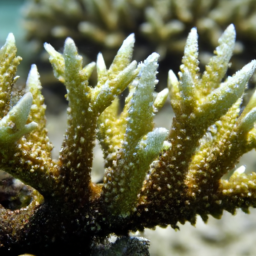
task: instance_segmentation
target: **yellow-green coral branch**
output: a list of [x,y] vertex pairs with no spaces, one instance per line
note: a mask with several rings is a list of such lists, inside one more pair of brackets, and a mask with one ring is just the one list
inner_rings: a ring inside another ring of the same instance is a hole
[[[125,138],[121,149],[117,154],[116,162],[113,166],[113,170],[111,169],[105,174],[103,194],[106,202],[110,202],[109,208],[116,215],[126,216],[130,214],[135,208],[137,200],[137,195],[142,187],[142,183],[149,165],[161,150],[163,142],[167,135],[166,129],[157,129],[153,131],[153,103],[154,99],[153,94],[153,90],[156,82],[155,79],[157,64],[158,54],[154,53],[148,57],[143,64],[140,64],[140,70],[139,77],[134,81],[133,85],[135,88],[132,99],[126,103],[129,104],[127,119],[127,124]],[[120,181],[111,185],[110,180]]]
[[1,62],[0,71],[0,118],[2,118],[6,115],[9,110],[9,103],[11,95],[11,91],[13,83],[14,83],[14,79],[17,68],[21,60],[21,57],[16,57],[17,48],[16,48],[14,35],[11,32],[7,37],[5,45],[0,49],[0,64]]
[[27,92],[5,117],[1,120],[2,140],[1,154],[2,161],[1,166],[8,172],[39,191],[44,195],[52,195],[56,189],[58,168],[56,164],[50,157],[52,146],[47,136],[47,132],[45,129],[45,107],[43,104],[43,98],[40,91],[41,87],[36,66],[33,65],[28,77],[26,89]]
[[214,89],[218,87],[226,73],[229,66],[229,62],[232,55],[235,44],[235,30],[234,25],[230,25],[225,31],[222,35],[218,41],[220,45],[216,48],[215,52],[215,56],[212,57],[206,67],[202,77],[201,86],[203,87],[202,91],[203,95],[206,95]]

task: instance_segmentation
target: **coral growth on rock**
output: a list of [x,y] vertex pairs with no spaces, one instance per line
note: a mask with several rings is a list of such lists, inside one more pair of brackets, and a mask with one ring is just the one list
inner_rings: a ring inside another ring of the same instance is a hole
[[[133,34],[126,38],[109,68],[106,67],[102,53],[98,55],[96,63],[91,63],[83,67],[82,58],[78,53],[74,41],[70,38],[66,39],[62,55],[49,44],[45,43],[45,49],[49,54],[55,77],[67,88],[68,110],[68,126],[57,161],[51,158],[52,145],[48,139],[45,127],[45,107],[37,68],[33,64],[27,80],[26,92],[15,105],[16,92],[12,89],[16,80],[15,73],[20,60],[16,55],[15,39],[11,33],[8,37],[6,43],[0,50],[0,168],[32,187],[31,202],[20,209],[12,210],[0,206],[0,250],[28,250],[32,251],[56,245],[63,250],[68,247],[76,248],[74,253],[88,250],[93,240],[104,238],[110,234],[127,235],[129,231],[142,230],[147,227],[151,228],[157,225],[178,228],[178,224],[188,221],[195,225],[195,216],[200,215],[206,222],[208,214],[220,218],[223,210],[234,213],[236,208],[241,208],[247,213],[249,206],[255,207],[256,187],[256,173],[244,174],[241,168],[234,171],[229,180],[222,179],[223,175],[232,171],[241,155],[256,147],[256,129],[254,125],[256,118],[256,93],[240,115],[240,106],[245,88],[256,67],[256,61],[252,61],[231,77],[225,78],[235,42],[235,27],[230,24],[219,40],[219,45],[203,73],[199,71],[197,30],[193,28],[188,36],[178,80],[173,71],[169,71],[168,88],[154,96],[159,54],[153,53],[141,64],[131,60],[135,40]],[[94,142],[97,136],[103,149],[105,164],[105,173],[102,185],[91,182],[91,174]],[[164,104],[168,96],[175,114],[170,132],[163,128],[154,128],[153,116]],[[119,102],[118,97],[128,86],[129,90],[123,111],[119,115]],[[94,87],[87,82],[96,65],[98,81]]]

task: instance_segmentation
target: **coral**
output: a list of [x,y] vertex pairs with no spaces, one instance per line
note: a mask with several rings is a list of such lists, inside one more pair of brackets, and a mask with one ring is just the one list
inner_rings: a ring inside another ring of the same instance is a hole
[[[235,24],[237,32],[237,40],[234,50],[230,74],[240,69],[251,60],[251,55],[255,50],[255,28],[254,24],[255,8],[255,1],[249,0],[242,2],[237,0],[209,1],[194,0],[189,1],[179,0],[109,0],[105,1],[91,0],[60,0],[56,1],[44,0],[27,0],[22,8],[23,18],[23,26],[26,32],[26,37],[30,44],[30,49],[35,49],[32,55],[23,57],[32,63],[36,62],[41,70],[41,78],[44,88],[48,85],[57,85],[56,81],[53,76],[42,47],[43,42],[47,41],[58,50],[62,50],[63,40],[69,36],[74,39],[86,63],[94,61],[98,52],[103,53],[106,64],[110,65],[120,44],[131,33],[136,33],[136,45],[134,49],[134,58],[141,61],[154,51],[160,53],[160,82],[155,90],[159,91],[165,87],[167,74],[170,68],[177,73],[185,44],[187,35],[192,27],[196,27],[200,33],[200,39],[201,51],[199,57],[202,66],[207,64],[212,55],[211,49],[217,46],[219,38],[226,27],[231,23]],[[254,74],[248,88],[255,87],[256,77]],[[94,73],[90,80],[96,79]],[[57,89],[61,90],[59,85]]]
[[[178,228],[178,223],[190,222],[195,225],[195,215],[200,215],[206,222],[208,215],[220,218],[224,209],[234,214],[236,208],[240,208],[247,213],[250,206],[255,207],[256,187],[256,173],[244,174],[244,167],[233,171],[240,156],[256,147],[256,129],[253,124],[256,120],[255,93],[240,115],[240,106],[245,88],[256,67],[256,61],[252,61],[231,77],[224,80],[235,43],[235,27],[230,24],[219,40],[219,45],[202,75],[199,71],[197,30],[193,28],[188,36],[178,80],[173,71],[169,71],[168,88],[154,96],[159,54],[153,53],[141,64],[131,60],[135,40],[133,33],[126,38],[109,68],[107,68],[102,54],[98,54],[96,63],[91,63],[83,67],[82,58],[78,53],[74,41],[70,38],[66,39],[62,55],[46,42],[45,49],[49,54],[55,77],[67,88],[66,98],[69,102],[68,112],[68,126],[57,161],[51,158],[52,145],[48,139],[45,127],[45,108],[37,67],[33,65],[28,77],[25,94],[19,98],[13,87],[16,80],[15,73],[20,60],[16,55],[15,39],[11,33],[8,37],[6,43],[0,50],[0,146],[0,168],[22,181],[31,187],[31,202],[22,208],[13,210],[7,209],[0,205],[0,250],[41,252],[55,246],[64,253],[66,248],[73,248],[73,253],[87,252],[95,239],[103,239],[112,233],[125,236],[129,231],[142,230],[147,227],[152,228],[157,225]],[[96,184],[91,181],[91,173],[94,141],[97,136],[103,149],[105,164],[105,171],[103,183]],[[162,107],[168,96],[175,114],[170,132],[163,128],[154,128],[153,116]],[[118,97],[128,86],[129,90],[123,110],[119,115],[119,101]],[[89,84],[88,80],[96,65],[98,81],[94,87]],[[228,180],[221,179],[226,172],[232,176]]]
[[[82,49],[84,39],[87,39],[87,47],[91,45],[100,47],[100,51],[106,51],[107,48],[111,60],[114,53],[113,49],[117,49],[126,36],[135,31],[140,44],[136,47],[148,50],[146,54],[154,49],[159,52],[162,59],[169,53],[182,53],[186,39],[186,35],[192,26],[196,26],[201,34],[206,45],[210,43],[215,47],[222,31],[228,24],[232,23],[236,24],[239,41],[245,37],[251,42],[255,42],[255,2],[251,0],[244,2],[238,0],[208,1],[207,2],[198,0],[189,1],[171,0],[143,0],[139,1],[131,0],[126,1],[116,0],[101,1],[95,0],[61,0],[57,1],[43,0],[28,0],[23,9],[23,13],[25,18],[24,25],[27,31],[27,36],[29,40],[35,39],[41,42],[47,39],[57,47],[61,47],[55,40],[69,36],[74,38],[78,44]],[[85,54],[90,55],[89,51],[84,49]]]
[[230,23],[231,21],[235,23],[236,27],[236,30],[239,31],[239,36],[244,38],[251,39],[255,42],[255,36],[256,28],[254,24],[255,24],[256,12],[256,4],[255,2],[251,0],[246,0],[241,6],[241,2],[237,0],[231,0],[233,1],[224,0],[226,1],[221,1],[219,5],[215,9],[210,12],[210,17],[217,23],[221,25],[226,25]]

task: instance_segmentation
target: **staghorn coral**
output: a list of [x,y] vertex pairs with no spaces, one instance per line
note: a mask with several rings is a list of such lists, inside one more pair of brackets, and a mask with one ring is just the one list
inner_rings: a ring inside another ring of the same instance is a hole
[[251,39],[255,42],[255,35],[256,29],[255,24],[256,12],[255,14],[256,9],[256,5],[255,1],[249,0],[244,1],[242,6],[240,1],[236,0],[231,0],[233,1],[224,0],[226,1],[221,1],[217,8],[211,11],[209,16],[217,23],[221,25],[225,25],[229,23],[230,23],[231,19],[236,25],[236,30],[239,31],[239,35],[247,39]]
[[[130,0],[126,1],[120,0],[109,0],[104,2],[96,0],[61,0],[57,1],[43,0],[28,0],[23,9],[23,14],[25,18],[24,25],[27,31],[27,38],[30,40],[38,40],[40,45],[42,41],[47,40],[59,47],[58,39],[70,36],[74,38],[82,49],[84,39],[87,39],[87,48],[92,42],[94,49],[97,45],[101,51],[110,51],[109,55],[111,60],[115,51],[110,49],[117,49],[126,36],[134,31],[138,37],[139,45],[136,47],[141,51],[148,51],[144,55],[149,53],[154,49],[159,52],[162,59],[169,53],[182,53],[185,44],[187,32],[195,25],[198,29],[206,45],[211,44],[215,47],[223,29],[229,24],[233,22],[236,26],[239,39],[248,46],[244,39],[248,39],[251,42],[255,42],[255,1],[249,0],[242,2],[238,0],[210,1],[192,0],[194,1],[174,0],[140,0],[142,1]],[[91,57],[89,51],[83,49],[84,53]],[[242,51],[241,44],[236,50]]]
[[[207,64],[212,55],[211,48],[217,46],[218,39],[226,27],[231,23],[235,24],[237,32],[237,41],[234,52],[230,74],[241,68],[251,60],[251,54],[255,52],[255,24],[254,20],[255,12],[255,1],[249,0],[242,2],[237,0],[211,1],[195,0],[191,1],[175,0],[115,0],[100,1],[96,0],[60,0],[56,1],[44,0],[27,0],[22,9],[23,17],[23,24],[26,31],[26,37],[34,50],[33,59],[29,56],[30,61],[38,63],[40,69],[45,69],[41,74],[41,79],[44,85],[56,83],[49,66],[45,63],[47,58],[42,52],[42,42],[47,41],[57,49],[62,49],[63,39],[69,36],[73,38],[84,57],[85,63],[95,60],[97,53],[103,52],[106,65],[110,64],[120,44],[131,33],[136,33],[136,46],[134,50],[136,60],[144,60],[153,51],[160,53],[160,82],[157,86],[157,92],[165,87],[168,68],[177,72],[179,68],[179,59],[182,55],[187,35],[192,27],[196,26],[201,35],[200,39],[201,51],[199,57],[202,67]],[[250,82],[249,88],[255,87],[256,76],[254,75]],[[94,73],[91,80],[95,79]]]
[[[27,39],[35,44],[37,49],[41,49],[42,42],[47,41],[51,43],[54,47],[58,49],[62,47],[62,40],[68,36],[72,37],[76,42],[80,50],[89,60],[94,59],[96,55],[99,51],[104,54],[106,63],[110,64],[118,47],[129,34],[134,32],[137,36],[137,44],[135,48],[135,54],[137,59],[141,60],[145,58],[153,51],[159,52],[161,60],[170,55],[177,55],[181,56],[184,48],[187,34],[192,27],[201,24],[202,29],[206,43],[211,42],[215,47],[222,30],[216,23],[204,22],[205,16],[217,3],[217,1],[212,1],[202,2],[197,0],[193,1],[161,0],[144,0],[140,1],[132,0],[127,1],[119,0],[98,1],[96,0],[62,0],[57,1],[41,0],[28,0],[22,9],[24,18],[23,23],[27,33],[26,34]],[[178,69],[178,63],[174,63],[173,68]],[[47,74],[45,81],[52,81]],[[87,43],[85,48],[84,44],[85,39]]]
[[[68,38],[65,43],[63,54],[59,53],[49,44],[45,44],[56,78],[66,86],[68,103],[68,126],[59,155],[59,160],[53,160],[50,155],[52,146],[48,139],[45,124],[43,97],[40,91],[41,87],[36,65],[32,66],[27,82],[25,94],[14,104],[15,93],[13,85],[17,79],[15,73],[20,60],[16,55],[16,49],[13,35],[9,35],[5,44],[0,51],[1,64],[0,69],[0,101],[1,105],[0,136],[0,168],[32,187],[31,202],[25,207],[15,210],[6,209],[0,205],[0,251],[11,250],[46,251],[46,247],[62,249],[64,254],[66,248],[73,247],[73,254],[80,252],[88,252],[90,245],[112,233],[119,235],[127,235],[128,231],[142,230],[147,227],[164,226],[170,225],[174,228],[178,228],[178,223],[188,221],[195,225],[195,216],[200,215],[206,222],[208,214],[220,218],[223,210],[234,213],[236,208],[240,208],[247,212],[250,206],[255,207],[256,187],[255,173],[245,174],[241,168],[233,172],[229,180],[222,179],[223,175],[232,171],[241,155],[256,147],[254,123],[256,119],[255,94],[239,116],[241,98],[248,82],[256,67],[256,61],[252,61],[234,75],[223,81],[228,68],[235,42],[235,27],[230,24],[219,40],[219,45],[203,73],[199,72],[197,31],[194,27],[188,36],[178,80],[173,71],[169,71],[168,87],[154,97],[153,90],[157,82],[156,77],[159,54],[153,53],[142,63],[138,64],[131,60],[135,38],[131,34],[123,43],[108,70],[101,53],[95,62],[82,67],[82,60],[72,39]],[[105,163],[105,172],[103,184],[96,184],[91,181],[92,151],[96,135],[100,142],[104,153]],[[170,132],[163,128],[154,128],[153,117],[165,102],[168,94],[175,114]],[[118,115],[119,101],[117,97],[126,87],[130,87],[123,111]],[[98,80],[96,87],[89,86],[88,80],[96,65]]]

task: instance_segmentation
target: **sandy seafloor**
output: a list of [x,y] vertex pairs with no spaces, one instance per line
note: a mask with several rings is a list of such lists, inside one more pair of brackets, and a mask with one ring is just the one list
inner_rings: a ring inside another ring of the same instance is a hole
[[[199,256],[203,255],[214,256],[224,255],[229,256],[249,256],[256,255],[256,245],[255,241],[256,235],[256,209],[251,209],[251,214],[246,214],[239,210],[235,216],[225,212],[221,220],[217,220],[211,217],[206,225],[199,217],[195,228],[188,223],[184,225],[180,225],[180,231],[176,231],[170,228],[163,229],[158,227],[154,230],[147,230],[143,233],[138,234],[150,239],[151,243],[150,250],[151,256]],[[0,45],[2,45],[8,33],[13,31],[17,39],[22,37],[22,32],[19,26],[19,6],[24,0],[0,0]],[[66,116],[65,112],[60,111],[58,115],[51,114],[51,111],[48,111],[47,119],[47,125],[49,132],[49,136],[55,147],[52,155],[57,158],[57,156],[65,130]],[[103,165],[103,161],[99,161],[102,157],[102,153],[97,145],[95,149],[93,180],[97,181],[102,177]],[[161,126],[170,127],[172,113],[170,107],[166,107],[157,115],[156,120],[157,126]],[[256,161],[256,154],[253,152],[243,157],[242,163],[251,166],[255,169]],[[54,97],[47,101],[50,102],[55,101]]]

